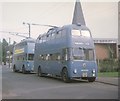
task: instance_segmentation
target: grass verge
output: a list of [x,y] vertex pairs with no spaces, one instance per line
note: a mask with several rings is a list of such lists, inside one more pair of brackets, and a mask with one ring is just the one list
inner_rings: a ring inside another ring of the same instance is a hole
[[99,72],[98,75],[98,77],[118,77],[118,72]]

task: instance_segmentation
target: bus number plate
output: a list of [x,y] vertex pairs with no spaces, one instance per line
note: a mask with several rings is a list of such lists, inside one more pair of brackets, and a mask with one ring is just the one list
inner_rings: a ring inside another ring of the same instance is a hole
[[83,73],[82,76],[83,77],[87,77],[87,73]]

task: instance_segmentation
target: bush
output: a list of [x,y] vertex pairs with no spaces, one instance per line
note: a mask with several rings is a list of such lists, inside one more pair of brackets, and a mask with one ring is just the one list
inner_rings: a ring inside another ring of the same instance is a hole
[[101,60],[100,59],[99,64],[98,68],[99,66],[99,71],[102,72],[118,72],[120,68],[119,69],[120,65],[120,62],[118,60],[112,59],[103,59],[105,60]]

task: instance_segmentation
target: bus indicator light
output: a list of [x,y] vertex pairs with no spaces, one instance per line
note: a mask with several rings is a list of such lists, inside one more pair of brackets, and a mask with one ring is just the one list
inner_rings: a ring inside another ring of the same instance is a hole
[[76,74],[77,73],[77,69],[74,69],[73,73]]

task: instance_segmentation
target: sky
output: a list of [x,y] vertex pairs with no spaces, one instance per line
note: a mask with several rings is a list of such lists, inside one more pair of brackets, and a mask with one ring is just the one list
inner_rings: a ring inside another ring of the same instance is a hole
[[[0,3],[0,12],[1,17],[0,22],[0,31],[22,32],[28,33],[28,25],[23,25],[23,22],[29,23],[46,24],[60,26],[61,26],[73,23],[72,22],[73,14],[75,3],[75,1],[71,2],[4,2]],[[82,7],[85,20],[87,27],[91,30],[93,38],[118,38],[118,3],[116,2],[82,2]],[[47,31],[48,29],[48,27],[42,26],[31,26],[31,37],[35,38],[35,39],[41,34]],[[0,33],[1,39],[4,38],[6,38],[7,42],[10,36],[11,40],[11,44],[13,41],[20,42],[22,38],[23,39],[22,37],[14,36],[15,35],[10,35],[7,33]]]

